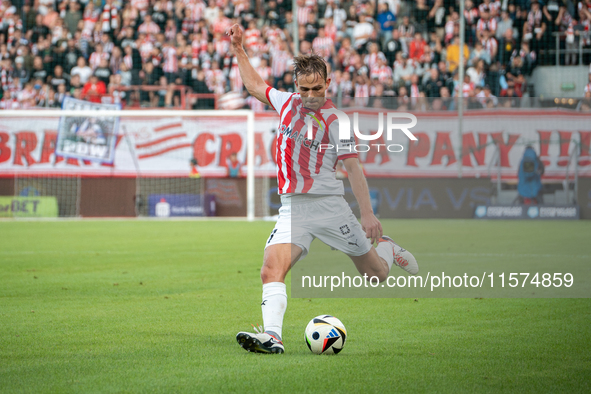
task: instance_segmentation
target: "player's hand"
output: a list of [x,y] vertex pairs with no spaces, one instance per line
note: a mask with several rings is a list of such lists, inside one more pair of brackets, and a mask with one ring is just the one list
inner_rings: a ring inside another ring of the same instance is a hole
[[371,240],[372,245],[376,243],[383,234],[382,226],[380,222],[372,212],[371,214],[361,215],[361,221],[362,229],[366,232],[366,237]]
[[242,29],[239,24],[234,24],[226,33],[227,35],[231,37],[231,42],[233,47],[237,48],[238,47],[242,47],[243,35]]

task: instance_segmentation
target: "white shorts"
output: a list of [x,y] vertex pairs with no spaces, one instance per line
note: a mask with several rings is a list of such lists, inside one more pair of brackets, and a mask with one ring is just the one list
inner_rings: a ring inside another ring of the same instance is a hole
[[350,256],[360,256],[369,252],[372,247],[371,242],[366,236],[360,224],[343,197],[338,195],[293,195],[281,197],[282,205],[279,211],[279,217],[276,224],[267,241],[265,248],[271,245],[291,243],[299,246],[302,250],[301,260],[306,256],[313,240],[317,238],[332,248],[341,251]]

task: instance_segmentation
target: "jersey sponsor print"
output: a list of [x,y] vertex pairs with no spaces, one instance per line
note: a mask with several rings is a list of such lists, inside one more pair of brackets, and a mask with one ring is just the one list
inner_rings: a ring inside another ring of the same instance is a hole
[[[337,161],[352,157],[357,157],[354,147],[354,138],[340,140],[337,115],[323,116],[322,109],[336,108],[331,100],[326,100],[325,104],[317,111],[304,107],[299,93],[292,93],[282,92],[270,87],[266,91],[267,98],[271,105],[280,114],[280,122],[277,135],[276,161],[278,165],[278,194],[304,193],[334,195],[344,195],[344,189],[342,181],[337,180],[335,170]],[[309,122],[312,126],[312,139],[307,138]]]

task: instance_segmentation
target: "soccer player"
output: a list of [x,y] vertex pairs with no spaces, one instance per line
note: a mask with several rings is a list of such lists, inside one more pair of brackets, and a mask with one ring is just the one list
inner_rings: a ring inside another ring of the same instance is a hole
[[[373,213],[367,183],[359,164],[356,153],[345,149],[354,143],[354,139],[339,140],[337,115],[323,117],[321,110],[336,107],[325,96],[330,80],[324,60],[318,55],[299,56],[294,59],[295,84],[299,93],[280,92],[268,86],[251,65],[243,46],[243,32],[237,23],[228,30],[237,59],[240,75],[248,92],[263,103],[275,109],[280,114],[276,156],[278,167],[278,187],[282,202],[277,223],[266,243],[261,278],[263,283],[262,310],[264,329],[255,329],[256,333],[239,332],[236,338],[239,344],[248,351],[264,353],[284,353],[284,347],[281,340],[283,320],[287,304],[285,277],[293,264],[305,257],[314,238],[318,238],[326,244],[347,254],[352,260],[360,273],[378,277],[380,281],[385,281],[393,264],[412,274],[418,273],[418,266],[412,254],[399,246],[389,237],[383,236],[381,224]],[[336,179],[335,168],[338,160],[342,160],[361,211],[361,222],[357,220],[344,198],[344,187],[342,181]],[[313,118],[313,139],[306,138],[308,128],[306,124],[309,117]],[[341,147],[337,150],[319,149],[321,143]],[[306,221],[300,213],[316,219]],[[306,225],[292,225],[292,221]]]

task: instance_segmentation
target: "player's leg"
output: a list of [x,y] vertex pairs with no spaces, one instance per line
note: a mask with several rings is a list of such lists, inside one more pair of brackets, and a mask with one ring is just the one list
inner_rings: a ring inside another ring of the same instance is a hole
[[416,260],[412,254],[398,245],[388,236],[383,236],[375,248],[366,237],[364,231],[345,200],[339,196],[332,196],[317,203],[327,215],[323,220],[319,220],[314,235],[328,245],[347,254],[352,260],[360,273],[378,277],[382,281],[386,279],[392,266],[395,265],[412,274],[418,273],[418,267]]
[[354,255],[347,253],[354,263],[356,267],[361,274],[366,274],[371,277],[371,273],[379,278],[380,282],[386,280],[392,267],[396,266],[401,268],[412,275],[417,274],[419,270],[417,262],[413,255],[407,250],[401,247],[397,244],[388,236],[382,236],[378,242],[378,245],[362,255]]
[[263,265],[261,269],[261,278],[263,285],[262,300],[261,305],[263,320],[264,331],[277,339],[281,341],[283,320],[287,305],[287,295],[285,282],[285,278],[290,269],[298,260],[302,253],[302,249],[294,244],[275,244],[267,247],[264,254]]
[[[380,256],[378,253],[377,248],[372,247],[368,252],[360,256],[349,255],[349,256],[355,265],[358,271],[362,275],[366,275],[369,277],[373,276],[378,277],[380,282],[381,282],[387,279],[392,264],[393,258],[388,256],[387,251]],[[391,256],[391,252],[388,254]]]
[[287,305],[287,295],[285,283],[285,278],[292,265],[306,255],[313,238],[305,229],[300,226],[292,229],[291,213],[291,203],[286,203],[279,209],[279,218],[266,243],[261,276],[263,284],[263,290],[261,307],[263,318],[263,328],[255,333],[239,332],[236,338],[239,343],[245,350],[264,353],[284,353],[284,348],[281,342],[283,319]]
[[299,260],[303,250],[295,244],[285,243],[280,244],[274,244],[267,247],[264,252],[263,265],[261,269],[261,278],[263,285],[275,282],[283,282],[292,265]]
[[[254,327],[257,333],[239,332],[236,338],[238,342],[245,350],[260,353],[284,353],[284,347],[281,339],[283,320],[287,305],[287,295],[285,283],[285,278],[291,267],[302,256],[302,250],[299,246],[288,243],[269,244],[265,249],[261,277],[263,284],[263,290],[261,307],[263,319],[263,329]],[[278,233],[274,230],[268,242]]]

